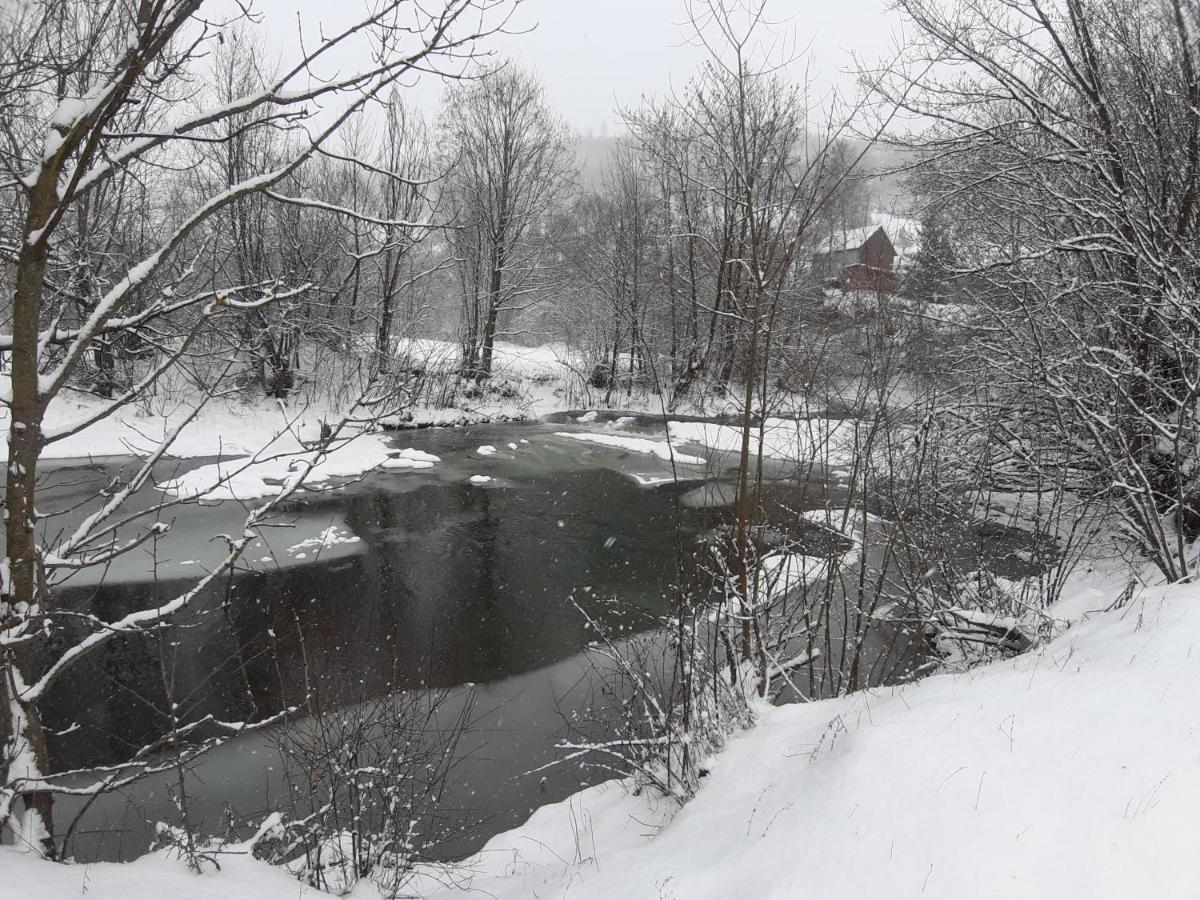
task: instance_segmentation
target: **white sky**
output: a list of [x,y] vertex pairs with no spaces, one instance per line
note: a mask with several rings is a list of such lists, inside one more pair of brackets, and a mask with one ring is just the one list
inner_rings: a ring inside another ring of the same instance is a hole
[[[684,0],[522,0],[509,26],[529,33],[493,36],[486,45],[536,71],[545,83],[552,104],[571,126],[582,131],[617,131],[619,120],[613,109],[619,104],[635,105],[643,94],[661,94],[684,83],[697,68],[704,52],[686,42],[689,35]],[[853,91],[851,50],[870,62],[886,54],[899,21],[887,8],[887,0],[769,0],[768,13],[778,22],[777,33],[790,35],[793,45],[812,47],[812,73],[817,90]],[[345,22],[366,4],[363,0],[260,0],[255,5],[265,14],[268,32],[284,46],[294,42],[298,14],[308,35],[316,35],[319,23],[329,28]],[[425,83],[410,91],[412,99],[427,112],[434,111],[441,88],[435,83]],[[802,61],[793,64],[795,79],[803,78]]]

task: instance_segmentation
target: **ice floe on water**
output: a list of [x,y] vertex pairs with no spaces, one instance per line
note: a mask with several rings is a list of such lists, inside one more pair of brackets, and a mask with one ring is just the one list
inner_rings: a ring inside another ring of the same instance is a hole
[[585,432],[555,432],[557,437],[644,454],[649,454],[668,462],[693,465],[706,465],[706,460],[702,457],[685,454],[675,449],[670,442],[601,433]]
[[330,525],[314,536],[302,540],[286,548],[288,553],[302,558],[308,552],[319,552],[326,548],[341,544],[353,544],[361,542],[361,538],[347,530],[334,525]]
[[772,599],[799,589],[803,589],[826,577],[829,560],[824,556],[813,556],[787,551],[777,551],[765,555],[759,559],[758,602],[765,603]]
[[393,460],[405,460],[418,463],[426,463],[431,464],[441,462],[441,458],[431,453],[411,448],[407,448],[400,451],[393,456]]
[[[762,456],[782,460],[811,461],[825,465],[847,466],[853,461],[856,447],[857,422],[849,419],[791,419],[769,418],[763,422],[762,435]],[[739,453],[742,445],[742,428],[708,422],[693,422],[669,421],[667,427],[669,440],[675,444],[696,444],[720,453]],[[760,435],[756,426],[750,434],[750,450],[757,455]]]
[[179,498],[201,498],[214,500],[251,499],[276,495],[296,481],[306,485],[320,484],[336,478],[353,478],[376,469],[428,469],[441,460],[437,456],[410,448],[397,451],[377,435],[366,434],[332,443],[329,447],[298,452],[273,452],[270,447],[256,455],[226,459],[196,468],[177,477],[157,484],[159,490]]
[[838,532],[852,539],[866,527],[873,528],[889,525],[889,521],[860,507],[811,509],[801,513],[802,518],[812,523]]
[[682,494],[680,500],[685,507],[698,509],[707,508],[719,508],[732,505],[736,501],[737,489],[736,485],[719,481],[705,483]]
[[660,475],[632,472],[628,472],[628,476],[634,480],[640,486],[648,487],[666,483],[671,483],[677,480],[674,475]]

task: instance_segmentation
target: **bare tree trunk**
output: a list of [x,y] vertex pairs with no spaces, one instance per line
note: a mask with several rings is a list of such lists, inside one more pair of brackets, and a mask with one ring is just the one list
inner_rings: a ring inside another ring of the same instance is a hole
[[[50,600],[44,588],[36,542],[37,513],[35,499],[38,462],[43,443],[42,425],[44,409],[39,390],[39,319],[49,250],[45,238],[23,242],[17,268],[12,321],[13,332],[9,448],[5,498],[6,576],[0,608],[0,623],[5,623],[12,614],[24,619],[45,614]],[[23,682],[15,651],[7,651],[0,674],[4,695],[0,700],[4,710],[4,744],[25,742],[40,775],[47,771],[47,742],[37,713],[23,704],[18,693]],[[31,194],[24,234],[35,234],[46,225],[53,209],[57,167],[47,166]],[[51,797],[42,791],[24,795],[24,803],[38,816],[48,842],[44,852],[53,854]],[[5,753],[9,760],[20,754]]]

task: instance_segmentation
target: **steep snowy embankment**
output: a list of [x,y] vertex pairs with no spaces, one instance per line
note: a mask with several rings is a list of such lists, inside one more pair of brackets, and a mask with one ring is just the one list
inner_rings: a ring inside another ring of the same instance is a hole
[[1197,891],[1192,859],[1200,837],[1194,802],[1200,795],[1200,587],[1179,587],[1152,593],[1125,610],[1092,617],[1038,652],[961,675],[933,677],[917,684],[824,702],[769,710],[756,729],[736,738],[716,762],[699,796],[670,820],[645,799],[628,796],[616,784],[594,788],[534,815],[524,827],[495,839],[469,865],[476,876],[451,888],[422,884],[429,897],[478,896],[584,898],[1001,897],[1185,897]]

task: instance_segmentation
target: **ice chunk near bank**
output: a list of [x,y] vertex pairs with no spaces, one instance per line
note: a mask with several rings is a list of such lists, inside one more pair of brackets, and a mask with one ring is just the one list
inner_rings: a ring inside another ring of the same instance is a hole
[[[847,419],[798,419],[767,418],[761,429],[762,455],[767,458],[805,462],[810,461],[825,465],[848,466],[853,462],[856,446],[856,421]],[[667,426],[670,440],[677,444],[696,444],[720,453],[739,453],[742,445],[742,430],[737,427],[707,422],[692,422],[670,421]],[[750,435],[750,452],[758,454],[760,434],[756,425]]]
[[555,432],[557,437],[626,450],[637,453],[653,455],[665,461],[694,465],[705,465],[705,458],[679,453],[669,441],[660,441],[609,434],[586,432]]
[[434,464],[441,461],[440,457],[429,453],[411,448],[408,448],[400,451],[381,464],[383,468],[392,469],[425,469],[432,468]]
[[201,497],[212,500],[247,499],[277,495],[290,486],[320,484],[335,478],[355,477],[384,465],[392,458],[392,450],[376,435],[361,435],[350,439],[337,441],[322,449],[299,452],[275,452],[269,446],[256,455],[223,460],[191,470],[178,477],[156,484],[159,490],[175,496],[188,499]]
[[361,542],[361,538],[346,529],[342,529],[335,525],[330,525],[314,536],[302,540],[289,546],[286,552],[303,559],[308,551],[320,552],[326,548],[341,544],[353,544]]

